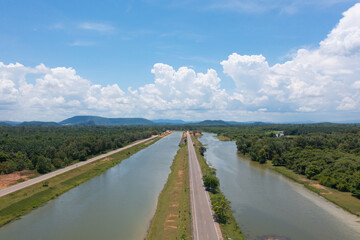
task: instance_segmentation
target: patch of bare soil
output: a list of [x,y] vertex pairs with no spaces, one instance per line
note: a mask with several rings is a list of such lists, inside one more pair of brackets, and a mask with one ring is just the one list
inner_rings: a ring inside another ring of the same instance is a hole
[[313,182],[312,180],[305,178],[301,177],[297,178],[301,181],[309,183],[309,186],[315,187],[315,188],[326,191],[327,192],[322,192],[319,194],[331,194],[334,192],[329,191],[329,189],[322,185],[317,182]]
[[147,145],[153,142],[155,140],[152,140],[145,142],[145,145]]
[[327,191],[328,189],[324,186],[323,186],[318,183],[310,183],[309,185],[318,189],[325,190]]
[[100,160],[102,162],[108,161],[113,159],[114,158],[107,157]]
[[177,229],[178,227],[176,226],[178,221],[179,215],[173,213],[178,212],[179,205],[178,192],[181,191],[180,185],[184,184],[183,183],[183,179],[182,178],[183,174],[183,170],[179,170],[177,173],[177,181],[175,186],[173,190],[172,199],[172,201],[169,206],[172,209],[168,215],[167,215],[164,226],[164,230],[167,231],[171,229]]
[[310,180],[306,178],[299,177],[298,180],[305,182],[310,182]]
[[37,176],[36,175],[36,174],[28,170],[24,170],[22,171],[15,172],[8,174],[0,175],[0,190],[8,187],[15,184],[31,179],[31,177]]

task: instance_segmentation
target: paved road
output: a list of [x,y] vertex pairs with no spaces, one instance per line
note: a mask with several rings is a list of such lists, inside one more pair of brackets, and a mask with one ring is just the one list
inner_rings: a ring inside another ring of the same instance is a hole
[[111,155],[131,147],[157,137],[158,136],[152,136],[152,137],[145,139],[136,141],[122,148],[117,149],[113,151],[103,154],[82,162],[77,163],[72,165],[58,170],[41,176],[12,186],[4,189],[0,190],[0,197],[2,197],[9,194],[24,188],[43,181],[53,177],[71,170],[84,165],[95,161],[100,159]]
[[192,214],[193,236],[193,240],[204,240],[208,239],[213,240],[222,240],[219,226],[214,220],[212,212],[208,193],[203,185],[202,176],[201,170],[189,132],[187,132],[187,137],[189,157],[189,164],[190,186],[190,198]]

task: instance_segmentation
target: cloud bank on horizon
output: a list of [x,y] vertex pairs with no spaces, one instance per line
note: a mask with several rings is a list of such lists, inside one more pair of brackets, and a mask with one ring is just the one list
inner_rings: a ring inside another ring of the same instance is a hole
[[[187,120],[222,119],[243,121],[254,120],[283,122],[284,121],[297,121],[299,116],[305,116],[309,119],[324,121],[351,120],[360,120],[360,2],[343,13],[343,17],[316,49],[299,49],[289,61],[270,66],[263,55],[242,55],[234,53],[220,63],[224,73],[234,81],[236,89],[227,90],[221,87],[221,80],[215,70],[210,69],[205,73],[198,73],[188,67],[181,67],[177,70],[167,64],[155,63],[151,71],[155,78],[154,82],[135,89],[130,87],[126,90],[121,89],[117,84],[101,86],[79,76],[73,68],[58,67],[50,68],[42,64],[35,67],[28,67],[18,63],[6,65],[0,62],[0,106],[1,120],[58,120],[75,115],[91,114],[112,117],[131,117],[138,116],[150,118],[179,118]],[[96,26],[96,30],[104,26]]]

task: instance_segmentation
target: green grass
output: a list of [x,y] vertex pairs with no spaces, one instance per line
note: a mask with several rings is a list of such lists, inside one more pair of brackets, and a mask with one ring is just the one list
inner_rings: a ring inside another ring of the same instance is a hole
[[[226,223],[219,223],[220,225],[222,234],[224,239],[228,239],[230,238],[234,240],[241,240],[246,239],[244,235],[236,222],[235,218],[233,216],[230,206],[230,204],[226,213],[227,219]],[[195,144],[195,149],[201,168],[203,174],[208,173],[206,172],[211,172],[211,168],[210,167],[207,163],[205,159],[200,153],[199,149],[202,145],[200,141],[195,137],[192,137],[193,141]],[[210,199],[214,203],[217,198],[221,198],[222,197],[226,199],[226,198],[222,192],[218,189],[216,194],[209,192],[210,198]],[[227,200],[228,204],[230,203]]]
[[165,184],[164,188],[159,196],[157,209],[150,226],[146,240],[188,239],[192,239],[191,232],[191,218],[189,192],[188,158],[187,145],[185,144],[178,150],[171,167],[171,172],[168,177],[167,183]]
[[273,166],[271,162],[267,161],[265,165],[267,167],[282,174],[283,175],[303,185],[308,189],[318,194],[342,208],[355,215],[360,216],[360,200],[355,197],[354,198],[350,192],[342,192],[335,189],[323,186],[319,187],[314,187],[320,185],[318,181],[312,180],[307,179],[306,176],[302,175],[296,173],[291,170],[281,166]]
[[216,135],[217,138],[221,141],[231,141],[231,139],[229,137],[221,135]]
[[157,141],[152,141],[150,144],[142,143],[129,148],[105,158],[96,161],[77,168],[49,179],[44,182],[38,183],[0,198],[0,226],[19,218],[23,215],[28,213],[34,209],[53,199],[84,182],[102,173],[108,169],[118,164],[125,159],[144,148],[147,147],[156,142]]

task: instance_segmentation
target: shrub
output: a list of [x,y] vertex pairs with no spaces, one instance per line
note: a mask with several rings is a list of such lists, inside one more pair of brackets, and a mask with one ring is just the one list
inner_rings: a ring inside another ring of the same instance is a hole
[[204,175],[203,176],[203,181],[206,188],[206,190],[210,191],[211,192],[216,192],[216,190],[219,185],[219,181],[217,177],[213,174],[212,173],[208,173]]

